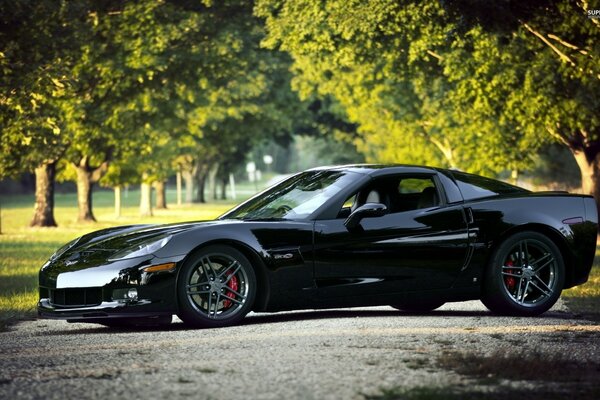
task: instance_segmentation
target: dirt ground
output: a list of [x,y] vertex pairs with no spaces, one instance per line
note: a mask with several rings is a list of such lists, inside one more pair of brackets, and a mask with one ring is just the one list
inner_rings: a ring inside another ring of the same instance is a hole
[[229,328],[202,330],[187,329],[178,319],[168,328],[141,328],[133,330],[113,330],[97,325],[45,320],[25,321],[0,334],[0,399],[112,399],[121,398],[276,399],[501,399],[527,399],[600,398],[600,324],[571,313],[561,301],[552,310],[537,318],[494,317],[478,301],[449,304],[430,314],[406,314],[387,307],[249,315],[243,325]]

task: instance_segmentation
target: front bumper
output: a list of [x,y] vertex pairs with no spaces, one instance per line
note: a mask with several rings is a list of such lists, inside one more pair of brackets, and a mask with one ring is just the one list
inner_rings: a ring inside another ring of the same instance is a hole
[[[40,272],[40,298],[38,304],[38,314],[41,318],[79,320],[93,320],[111,318],[126,318],[149,317],[175,314],[177,312],[176,277],[183,256],[167,260],[152,257],[127,260],[109,263],[99,263],[95,265],[69,265],[69,269],[60,261],[46,264]],[[147,273],[144,268],[166,262],[175,263],[176,267],[171,270]],[[133,298],[128,298],[127,293],[134,288],[138,294]]]
[[[152,296],[154,299],[124,300],[106,300],[97,305],[69,307],[53,304],[49,298],[40,298],[38,305],[38,315],[40,318],[59,319],[84,319],[88,318],[99,319],[97,318],[149,317],[161,315],[174,315],[177,311],[174,291],[174,286],[172,291],[170,287],[158,296]],[[164,292],[173,294],[169,296],[164,296]]]
[[56,307],[51,304],[49,300],[44,298],[38,302],[38,314],[39,318],[56,319],[79,320],[88,320],[122,318],[152,317],[166,315],[173,315],[177,310],[165,307],[158,302],[156,303],[146,300],[127,303],[115,301],[107,301],[95,306],[72,308],[66,308]]

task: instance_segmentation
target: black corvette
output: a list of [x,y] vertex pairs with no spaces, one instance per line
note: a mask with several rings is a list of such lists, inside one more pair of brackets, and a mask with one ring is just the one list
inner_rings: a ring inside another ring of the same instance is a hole
[[536,193],[498,181],[456,171],[414,166],[357,165],[314,169],[299,173],[246,201],[214,221],[161,225],[142,225],[111,228],[85,235],[63,246],[42,266],[39,277],[40,297],[38,308],[40,317],[66,319],[72,322],[93,322],[112,326],[137,323],[168,323],[175,313],[187,324],[199,327],[215,327],[236,324],[250,311],[272,312],[281,310],[386,305],[412,312],[428,312],[447,302],[480,299],[493,313],[531,316],[546,312],[558,299],[562,290],[586,282],[595,255],[598,226],[597,207],[592,197],[562,193]]

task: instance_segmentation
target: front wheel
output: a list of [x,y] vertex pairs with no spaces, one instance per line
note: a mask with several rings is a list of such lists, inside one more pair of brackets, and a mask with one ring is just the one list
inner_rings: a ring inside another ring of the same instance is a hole
[[184,323],[196,327],[205,328],[219,327],[237,324],[251,309],[256,293],[256,277],[252,266],[248,259],[239,251],[229,246],[215,245],[202,249],[196,254],[183,266],[178,279],[177,290],[179,309],[178,315]]
[[496,314],[510,315],[533,316],[541,314],[551,308],[559,298],[564,284],[565,268],[563,258],[556,244],[546,236],[537,232],[521,232],[509,237],[494,251],[487,269],[483,287],[482,301],[487,308]]

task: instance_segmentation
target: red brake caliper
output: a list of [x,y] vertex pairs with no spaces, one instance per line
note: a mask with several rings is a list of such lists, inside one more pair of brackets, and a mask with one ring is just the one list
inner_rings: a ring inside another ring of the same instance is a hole
[[[509,290],[515,289],[514,288],[516,284],[516,279],[512,276],[505,276],[505,282]],[[513,266],[513,262],[509,260],[508,260],[505,265],[508,266]],[[515,271],[511,269],[507,269],[506,272],[509,273],[515,273]]]
[[[228,274],[227,272],[227,277],[230,278],[227,284],[228,287],[235,291],[238,291],[239,286],[239,282],[237,277],[232,275],[230,271]],[[224,300],[223,305],[224,308],[228,308],[232,305],[232,301],[230,300]],[[225,297],[235,298],[235,294],[229,291],[225,293]]]

